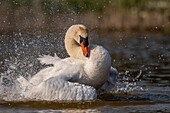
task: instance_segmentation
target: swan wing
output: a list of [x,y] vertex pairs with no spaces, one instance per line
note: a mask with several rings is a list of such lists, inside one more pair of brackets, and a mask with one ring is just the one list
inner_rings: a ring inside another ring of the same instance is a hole
[[44,55],[39,57],[38,60],[39,60],[41,64],[47,64],[45,65],[53,64],[53,65],[57,63],[57,62],[61,60],[61,58],[59,58],[56,54],[55,52],[54,57],[49,55]]
[[46,100],[93,100],[97,98],[96,90],[93,87],[77,83],[69,82],[69,80],[67,80],[57,77],[52,77],[44,81],[38,85],[33,87],[33,88],[25,92],[26,99],[27,98],[35,99]]
[[25,91],[26,87],[29,85],[29,81],[26,80],[23,76],[19,76],[16,80],[17,81],[17,85],[20,87],[21,91],[21,92]]

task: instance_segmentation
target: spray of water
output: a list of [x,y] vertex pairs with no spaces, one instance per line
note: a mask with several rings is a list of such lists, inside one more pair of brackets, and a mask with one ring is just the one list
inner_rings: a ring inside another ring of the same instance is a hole
[[130,71],[126,71],[123,73],[121,73],[117,80],[116,85],[116,87],[114,91],[112,92],[116,93],[120,93],[121,92],[126,93],[136,91],[144,91],[144,89],[140,86],[137,84],[141,79],[143,75],[142,76],[142,71],[141,69],[137,75],[129,72]]
[[[56,35],[44,36],[38,35],[40,36],[35,36],[25,35],[20,33],[16,33],[11,36],[3,35],[5,36],[0,36],[1,40],[0,47],[0,55],[1,53],[0,62],[0,100],[12,101],[16,100],[17,101],[23,100],[24,99],[20,92],[22,88],[16,79],[21,76],[27,79],[28,80],[40,70],[46,66],[40,64],[40,62],[36,59],[41,55],[54,55],[54,53],[58,53],[56,54],[61,58],[67,57],[67,54],[64,45],[64,34]],[[141,90],[143,90],[142,87],[138,86],[137,83],[142,75],[142,71],[138,72],[140,73],[135,76],[127,71],[124,73],[120,73],[117,77],[115,83],[111,89],[110,88],[111,93],[126,92]]]
[[34,36],[26,35],[19,33],[15,33],[11,36],[6,35],[0,36],[1,43],[0,44],[0,95],[0,99],[11,100],[19,99],[18,98],[18,94],[21,88],[16,80],[19,76],[22,76],[28,80],[40,70],[46,66],[41,65],[37,59],[40,55],[47,54],[53,55],[53,53],[58,53],[57,55],[62,58],[67,56],[64,46],[64,35],[62,34],[55,36],[56,35],[44,36]]

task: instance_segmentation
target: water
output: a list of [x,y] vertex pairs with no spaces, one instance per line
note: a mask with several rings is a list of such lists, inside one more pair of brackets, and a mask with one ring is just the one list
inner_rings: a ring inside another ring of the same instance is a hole
[[[28,79],[29,79],[41,69],[46,66],[40,64],[36,58],[40,55],[47,54],[54,55],[55,52],[60,58],[68,57],[63,42],[64,38],[64,34],[52,35],[54,34],[46,35],[31,35],[19,33],[14,33],[10,35],[1,35],[0,38],[0,106],[0,111],[3,112],[123,112],[170,112],[170,52],[170,36],[157,35],[145,34],[134,34],[130,35],[122,34],[114,34],[95,36],[92,35],[91,43],[92,42],[102,45],[107,48],[110,53],[112,57],[112,66],[117,68],[119,70],[120,74],[117,79],[116,87],[110,92],[99,95],[97,101],[75,102],[52,102],[42,101],[38,102],[32,101],[17,101],[18,97],[15,95],[19,89],[15,87],[15,79],[21,75]],[[17,100],[15,101],[7,101],[4,99],[13,100]]]

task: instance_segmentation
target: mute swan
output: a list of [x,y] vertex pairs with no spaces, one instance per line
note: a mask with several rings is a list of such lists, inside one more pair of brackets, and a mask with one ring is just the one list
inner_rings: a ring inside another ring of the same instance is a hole
[[23,79],[23,77],[18,78],[18,80],[22,85],[23,89],[22,93],[26,98],[46,100],[91,100],[96,99],[97,96],[96,89],[100,88],[103,84],[107,82],[109,74],[112,73],[116,74],[118,72],[111,67],[111,58],[107,50],[102,47],[103,46],[93,45],[89,45],[88,38],[88,33],[87,28],[83,25],[78,24],[76,25],[72,25],[67,31],[65,37],[65,47],[70,57],[63,59],[61,59],[55,55],[54,57],[50,56],[45,56],[39,59],[42,64],[54,64],[52,65],[54,66],[43,69],[35,75],[28,81]]

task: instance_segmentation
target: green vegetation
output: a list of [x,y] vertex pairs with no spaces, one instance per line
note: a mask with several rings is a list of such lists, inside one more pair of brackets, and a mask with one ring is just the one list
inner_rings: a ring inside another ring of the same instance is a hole
[[[139,11],[148,10],[152,11],[157,10],[165,10],[170,9],[170,0],[40,0],[41,3],[40,3],[43,10],[47,14],[53,15],[59,13],[69,13],[70,11],[70,10],[75,12],[79,14],[80,13],[86,12],[88,11],[99,12],[103,12],[105,9],[112,8],[116,9],[119,8],[127,10],[131,10],[131,9]],[[33,0],[8,0],[8,1],[12,6],[13,7],[31,6],[33,5]]]
[[41,3],[43,11],[48,14],[52,15],[57,13],[61,13],[62,6],[59,1],[58,3],[57,0],[42,0]]
[[107,5],[108,7],[108,2],[109,4],[108,0],[67,0],[68,6],[70,8],[77,12],[93,11],[95,11],[100,12],[104,10]]
[[32,5],[32,1],[34,0],[8,0],[8,1],[12,8],[15,8],[25,6],[31,6]]
[[[134,8],[140,10],[144,10],[146,5],[148,1],[149,0],[120,0],[119,3],[120,6],[124,8],[129,9]],[[151,1],[152,0],[150,0],[150,1]]]
[[46,30],[52,32],[64,27],[64,25],[70,25],[74,23],[82,23],[86,24],[92,28],[97,28],[107,32],[117,31],[119,30],[131,32],[132,31],[158,31],[165,32],[169,33],[170,27],[170,0],[1,0],[0,3],[0,32],[9,31],[21,31],[21,30],[25,31],[29,30],[32,31],[36,31],[40,30],[44,32]]
[[90,11],[101,12],[104,10],[105,6],[108,6],[108,0],[99,0],[101,1],[97,0],[42,0],[41,4],[42,4],[43,9],[47,14],[51,14],[52,16],[52,14],[61,13],[70,13],[70,11],[73,11],[77,13],[78,14],[84,12]]

